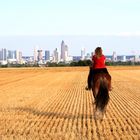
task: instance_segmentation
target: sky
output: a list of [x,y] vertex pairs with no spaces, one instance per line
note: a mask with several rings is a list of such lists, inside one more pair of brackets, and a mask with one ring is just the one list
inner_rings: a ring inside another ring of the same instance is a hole
[[69,50],[72,55],[78,55],[82,47],[85,47],[87,51],[92,51],[96,46],[101,45],[105,49],[105,53],[111,54],[113,50],[121,54],[125,53],[129,54],[133,52],[140,52],[140,0],[58,0],[0,0],[0,48],[5,47],[9,49],[18,49],[24,52],[24,54],[30,54],[34,47],[35,46],[39,46],[40,48],[53,50],[57,47],[60,47],[61,41],[64,40],[68,46],[70,46]]

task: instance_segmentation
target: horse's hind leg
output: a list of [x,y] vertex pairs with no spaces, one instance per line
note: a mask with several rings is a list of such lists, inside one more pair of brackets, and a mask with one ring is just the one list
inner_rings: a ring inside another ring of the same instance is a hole
[[95,99],[95,92],[93,88],[92,87],[92,91],[94,99]]
[[92,104],[93,102],[93,109],[96,110],[95,108],[96,106],[95,95],[92,89],[93,96],[94,98]]
[[110,92],[112,89],[111,78],[111,76],[108,80],[108,88]]
[[102,119],[104,119],[106,114],[106,110],[107,106],[106,105],[103,111],[102,112],[102,116],[103,114]]
[[101,110],[97,109],[95,109],[94,116],[95,120],[97,120],[102,121],[103,119],[103,112]]

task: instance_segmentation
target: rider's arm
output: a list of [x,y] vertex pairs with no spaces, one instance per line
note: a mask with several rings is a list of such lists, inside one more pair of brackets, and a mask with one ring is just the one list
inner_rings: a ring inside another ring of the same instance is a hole
[[104,55],[104,65],[106,61],[106,57]]

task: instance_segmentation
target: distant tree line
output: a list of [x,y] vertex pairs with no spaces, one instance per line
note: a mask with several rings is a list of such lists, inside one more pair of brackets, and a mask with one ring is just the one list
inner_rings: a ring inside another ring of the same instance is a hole
[[[47,63],[46,66],[51,67],[57,67],[72,66],[90,66],[92,64],[91,60],[80,60],[77,62],[74,61],[70,63],[62,63],[64,62],[56,63]],[[115,62],[106,62],[106,65],[109,66],[127,66],[140,65],[140,62],[136,62],[128,61],[126,62],[119,61]]]
[[140,62],[136,62],[128,61],[126,62],[119,61],[115,62],[106,62],[106,65],[109,66],[127,66],[140,65]]
[[0,64],[0,68],[9,68],[7,67],[11,68],[10,67],[14,68],[15,66],[15,68],[28,67],[39,67],[39,64],[30,64],[24,63],[26,64],[8,64],[4,65]]
[[[0,63],[0,67],[2,68],[13,67],[20,67],[18,68],[23,67],[41,67],[39,66],[48,67],[65,67],[72,66],[70,67],[79,66],[90,66],[92,64],[91,60],[80,60],[77,62],[74,61],[70,63],[58,62],[60,63],[50,62],[45,63],[47,64],[42,64],[40,65],[36,63],[37,64],[27,64],[29,63],[21,64],[11,64],[1,65]],[[136,62],[128,61],[126,62],[119,61],[115,62],[106,62],[106,65],[109,66],[132,66],[136,65],[134,66],[140,65],[140,62]]]

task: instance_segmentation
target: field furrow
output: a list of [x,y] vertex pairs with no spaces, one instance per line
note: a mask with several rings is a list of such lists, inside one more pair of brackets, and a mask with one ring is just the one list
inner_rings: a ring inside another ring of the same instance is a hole
[[0,97],[0,140],[34,140],[38,139],[47,140],[57,140],[61,139],[66,140],[91,140],[95,139],[99,140],[120,139],[126,140],[127,139],[140,140],[140,78],[140,67],[133,68],[127,67],[129,68],[118,68],[112,67],[108,69],[112,77],[112,83],[113,89],[110,93],[110,100],[107,109],[106,113],[102,122],[94,120],[94,99],[92,95],[92,91],[86,91],[85,87],[87,83],[88,68],[78,67],[80,68],[47,68],[41,69],[37,68],[23,69],[1,69],[0,72]]

